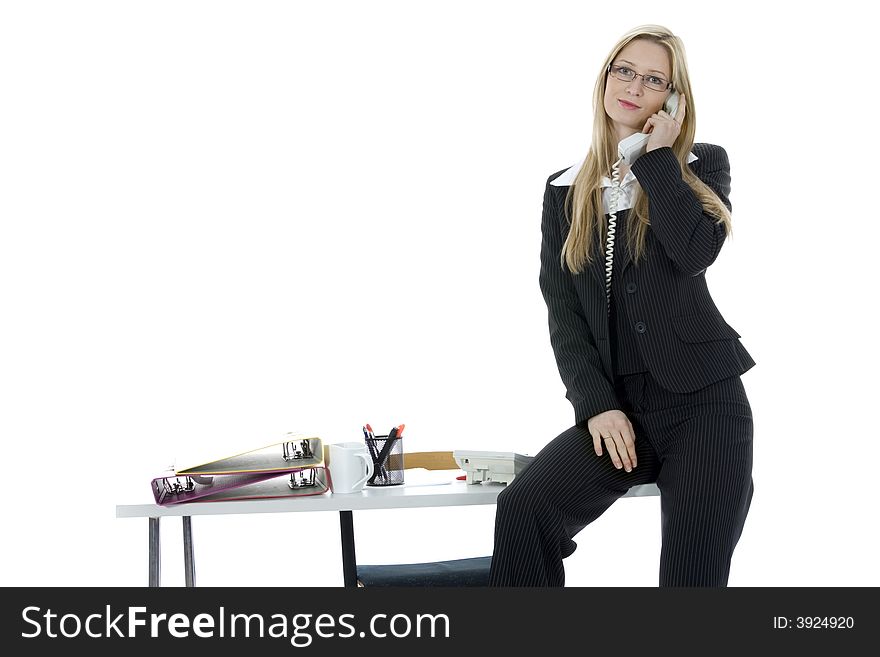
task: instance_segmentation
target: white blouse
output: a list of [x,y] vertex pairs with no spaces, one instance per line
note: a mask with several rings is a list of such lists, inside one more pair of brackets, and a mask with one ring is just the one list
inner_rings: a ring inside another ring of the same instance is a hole
[[[618,193],[618,199],[617,210],[622,211],[633,207],[633,191],[632,181],[638,179],[630,169],[620,182],[620,189]],[[581,161],[571,167],[550,183],[555,186],[568,186],[572,184],[586,158],[585,156]],[[613,190],[611,177],[603,176],[602,181],[604,208],[605,214],[609,214]],[[689,163],[699,158],[690,151],[687,161]]]

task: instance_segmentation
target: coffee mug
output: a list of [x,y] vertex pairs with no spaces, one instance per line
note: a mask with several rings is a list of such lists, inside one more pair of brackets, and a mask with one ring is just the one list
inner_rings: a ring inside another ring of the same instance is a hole
[[329,445],[329,455],[328,464],[332,492],[336,494],[354,493],[363,490],[368,479],[373,475],[374,465],[366,446],[363,442],[343,442]]

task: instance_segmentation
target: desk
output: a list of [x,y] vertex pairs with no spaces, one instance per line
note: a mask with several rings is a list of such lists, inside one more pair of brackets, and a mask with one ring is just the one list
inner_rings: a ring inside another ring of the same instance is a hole
[[[116,518],[149,518],[148,584],[153,587],[160,586],[160,518],[167,516],[182,516],[185,577],[186,586],[195,586],[195,572],[191,522],[192,515],[209,515],[304,512],[313,511],[339,511],[340,522],[344,583],[345,587],[357,587],[356,562],[352,512],[356,510],[477,505],[494,504],[505,485],[496,483],[469,484],[464,481],[426,484],[408,481],[404,484],[385,488],[369,487],[362,491],[350,494],[325,493],[321,495],[287,498],[206,502],[192,502],[163,506],[154,503],[122,505],[116,505]],[[632,487],[623,497],[650,496],[660,495],[655,483]],[[449,478],[453,478],[458,471],[452,471]]]

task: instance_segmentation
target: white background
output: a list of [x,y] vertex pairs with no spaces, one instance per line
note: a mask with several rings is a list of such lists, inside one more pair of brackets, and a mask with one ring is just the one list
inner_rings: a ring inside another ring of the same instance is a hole
[[[115,518],[115,505],[150,501],[149,480],[171,464],[188,465],[276,442],[287,431],[313,432],[328,442],[359,440],[366,421],[380,434],[404,422],[406,450],[481,449],[534,453],[574,422],[555,364],[538,279],[541,201],[546,177],[584,157],[592,133],[592,88],[603,59],[620,34],[641,23],[661,23],[685,39],[694,90],[687,109],[697,120],[696,141],[721,144],[731,159],[734,234],[706,275],[713,298],[758,364],[743,377],[754,412],[754,500],[729,576],[731,586],[878,585],[877,492],[876,204],[877,60],[865,3],[837,2],[830,8],[783,2],[721,9],[696,2],[627,2],[625,9],[582,2],[121,2],[29,2],[0,4],[0,243],[3,496],[2,585],[146,585],[147,520]],[[200,585],[342,586],[337,514],[195,517],[196,578]],[[495,507],[355,513],[358,560],[367,564],[490,555]],[[623,499],[577,536],[578,550],[565,562],[568,586],[656,586],[660,551],[660,498]],[[183,584],[179,519],[163,520],[163,585]]]

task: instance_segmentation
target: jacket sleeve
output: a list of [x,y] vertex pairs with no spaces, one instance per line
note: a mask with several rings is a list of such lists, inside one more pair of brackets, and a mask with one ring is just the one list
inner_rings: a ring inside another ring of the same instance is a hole
[[563,242],[561,202],[557,207],[555,188],[550,185],[551,176],[547,182],[543,201],[539,285],[548,309],[548,319],[551,344],[562,380],[567,390],[566,397],[574,407],[576,425],[600,413],[612,409],[621,409],[612,384],[605,375],[597,348],[591,338],[592,334],[580,304],[569,269],[561,267],[560,256]]
[[[672,148],[667,146],[648,151],[633,162],[631,169],[647,196],[651,226],[666,254],[679,270],[693,276],[700,274],[717,258],[726,236],[724,225],[716,223],[716,219],[703,211],[702,205],[692,189],[683,180],[680,166]],[[728,209],[732,210],[729,198],[731,176],[727,152],[721,146],[713,145],[699,154],[699,178],[712,189]]]

